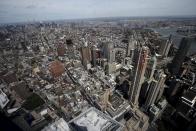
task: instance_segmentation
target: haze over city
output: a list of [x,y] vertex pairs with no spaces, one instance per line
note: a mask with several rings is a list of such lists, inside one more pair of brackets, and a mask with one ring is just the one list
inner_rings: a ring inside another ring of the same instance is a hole
[[194,0],[0,0],[0,23],[28,22],[30,21],[51,20],[75,19],[78,18],[86,18],[109,17],[133,16],[185,16],[192,16],[196,16],[196,7],[195,9],[196,1]]

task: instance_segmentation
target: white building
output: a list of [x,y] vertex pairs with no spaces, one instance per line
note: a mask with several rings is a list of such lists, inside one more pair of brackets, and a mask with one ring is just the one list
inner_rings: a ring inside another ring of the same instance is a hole
[[69,122],[72,127],[77,130],[81,130],[84,129],[88,131],[104,131],[108,130],[122,131],[123,126],[119,123],[107,115],[103,113],[95,108],[91,107],[93,108],[90,108],[85,112],[80,115]]
[[9,100],[6,94],[0,89],[0,106],[2,110],[7,104],[8,104]]
[[47,126],[43,129],[41,130],[44,131],[71,131],[69,127],[67,122],[62,118],[60,118],[60,119],[51,124]]

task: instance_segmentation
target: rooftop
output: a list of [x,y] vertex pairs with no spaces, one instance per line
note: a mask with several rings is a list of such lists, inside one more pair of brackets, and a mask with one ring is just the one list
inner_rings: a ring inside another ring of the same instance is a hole
[[108,105],[112,105],[111,106],[107,108],[107,112],[114,118],[116,119],[117,118],[121,116],[125,113],[130,109],[130,106],[128,102],[124,100],[122,96],[121,96],[116,92],[114,93],[111,95],[110,94],[109,101],[107,102],[111,103]]
[[118,131],[122,130],[122,125],[120,124],[119,123],[108,116],[100,111],[92,107],[93,108],[89,108],[88,110],[77,117],[69,122],[72,126],[76,129],[76,128],[80,130],[80,129],[84,128],[88,131],[99,131],[114,130]]
[[9,100],[7,97],[7,96],[0,88],[0,106],[2,109],[8,104]]
[[64,73],[65,69],[64,71],[64,67],[63,64],[59,61],[54,61],[50,64],[49,68],[49,72],[50,71],[53,77],[58,77],[63,74],[61,73]]
[[185,93],[183,97],[191,101],[196,97],[196,93],[192,92],[193,91],[189,91]]
[[60,119],[51,124],[47,126],[43,129],[41,130],[44,131],[70,131],[70,129],[67,122],[62,118],[60,118]]

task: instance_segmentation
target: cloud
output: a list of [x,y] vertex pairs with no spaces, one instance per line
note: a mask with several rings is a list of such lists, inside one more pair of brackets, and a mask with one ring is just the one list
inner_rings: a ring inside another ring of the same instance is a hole
[[0,14],[7,14],[8,12],[8,11],[0,9]]
[[25,7],[28,9],[34,9],[38,7],[35,5],[29,5]]

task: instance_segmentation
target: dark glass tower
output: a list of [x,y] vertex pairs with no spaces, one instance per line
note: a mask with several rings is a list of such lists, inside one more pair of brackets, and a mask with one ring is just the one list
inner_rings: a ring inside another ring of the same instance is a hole
[[174,58],[171,65],[170,70],[170,71],[173,75],[177,75],[179,72],[181,66],[188,52],[191,45],[191,41],[190,38],[182,38],[179,49],[178,49],[177,53]]

